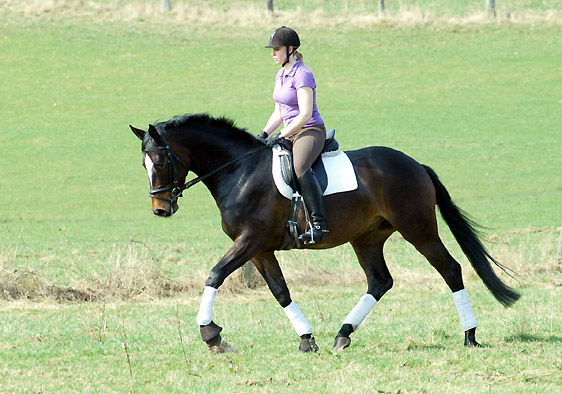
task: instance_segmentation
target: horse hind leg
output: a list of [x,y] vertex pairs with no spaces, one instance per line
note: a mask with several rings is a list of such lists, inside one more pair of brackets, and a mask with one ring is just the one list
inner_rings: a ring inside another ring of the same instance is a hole
[[355,241],[351,243],[359,260],[359,262],[365,273],[367,278],[368,288],[367,293],[361,297],[359,301],[346,317],[335,339],[333,351],[339,353],[349,346],[351,342],[350,335],[357,330],[359,326],[367,315],[381,298],[393,285],[393,280],[384,260],[383,251],[384,238],[382,241],[375,243]]
[[406,235],[404,236],[430,263],[439,273],[443,278],[453,294],[453,298],[459,315],[461,325],[465,333],[465,346],[472,346],[477,347],[481,345],[476,341],[475,334],[477,323],[466,290],[463,283],[461,266],[450,254],[443,244],[438,235],[434,234],[432,237],[425,236],[424,239],[420,239]]

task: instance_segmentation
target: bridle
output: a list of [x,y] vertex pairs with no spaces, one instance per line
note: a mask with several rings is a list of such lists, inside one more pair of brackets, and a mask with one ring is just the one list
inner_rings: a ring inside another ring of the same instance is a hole
[[[165,201],[171,204],[175,203],[180,197],[183,197],[183,191],[208,178],[229,166],[257,152],[266,148],[266,146],[264,145],[230,161],[220,166],[208,173],[202,176],[199,176],[181,185],[177,177],[178,173],[178,164],[189,170],[188,166],[186,165],[176,153],[172,151],[164,135],[160,134],[160,138],[161,138],[168,157],[170,171],[169,172],[170,186],[149,190],[149,196],[152,198]],[[171,191],[171,197],[169,198],[158,196],[158,194]]]
[[[185,184],[181,186],[177,177],[178,171],[177,164],[182,165],[186,170],[188,167],[175,152],[172,151],[164,135],[159,135],[163,142],[168,157],[169,167],[170,169],[169,174],[170,186],[149,190],[149,196],[155,199],[161,200],[173,204],[180,197],[182,197],[182,193],[185,188]],[[171,198],[165,198],[157,195],[165,192],[171,192]]]

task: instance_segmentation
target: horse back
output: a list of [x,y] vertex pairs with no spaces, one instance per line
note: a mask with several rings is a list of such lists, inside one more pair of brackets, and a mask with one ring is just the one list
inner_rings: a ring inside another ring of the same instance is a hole
[[402,210],[408,206],[418,209],[422,208],[427,211],[434,211],[435,203],[435,190],[431,179],[422,165],[411,157],[398,150],[381,146],[373,146],[357,150],[346,152],[350,158],[356,172],[359,186],[358,190],[359,198],[368,198],[371,204],[375,204],[378,212],[386,218],[392,218],[394,211]]
[[380,176],[400,175],[405,176],[410,176],[417,173],[426,174],[426,172],[422,165],[411,157],[400,151],[388,147],[380,146],[372,146],[356,150],[350,151],[346,151],[355,168],[360,169],[364,168],[374,172]]

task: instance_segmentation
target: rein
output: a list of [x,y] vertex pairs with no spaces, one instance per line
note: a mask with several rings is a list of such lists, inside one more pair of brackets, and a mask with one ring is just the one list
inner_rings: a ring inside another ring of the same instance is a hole
[[227,167],[257,152],[266,148],[265,144],[264,146],[253,150],[243,155],[224,164],[215,169],[208,173],[202,176],[199,176],[193,179],[186,183],[182,187],[182,191],[187,189],[205,179],[217,173]]
[[[181,185],[177,179],[177,168],[175,162],[179,163],[186,169],[188,169],[187,165],[172,151],[166,139],[163,135],[159,135],[164,143],[170,164],[170,180],[174,187],[170,186],[156,189],[149,190],[149,196],[154,198],[172,203],[180,197],[183,197],[183,191],[208,178],[214,175],[229,166],[257,152],[266,148],[265,145],[250,151],[241,156],[234,159],[218,167],[205,175],[199,176]],[[166,191],[171,191],[171,198],[165,198],[155,195]]]

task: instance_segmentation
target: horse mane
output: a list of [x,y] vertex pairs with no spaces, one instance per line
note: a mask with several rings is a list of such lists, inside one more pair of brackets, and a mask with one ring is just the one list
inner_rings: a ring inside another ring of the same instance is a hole
[[175,132],[173,130],[180,132],[203,125],[208,132],[228,136],[239,141],[246,140],[255,140],[255,137],[248,133],[246,129],[237,127],[234,121],[223,116],[219,117],[214,117],[206,113],[198,113],[179,116],[176,116],[167,121],[158,123],[154,126],[161,132]]

